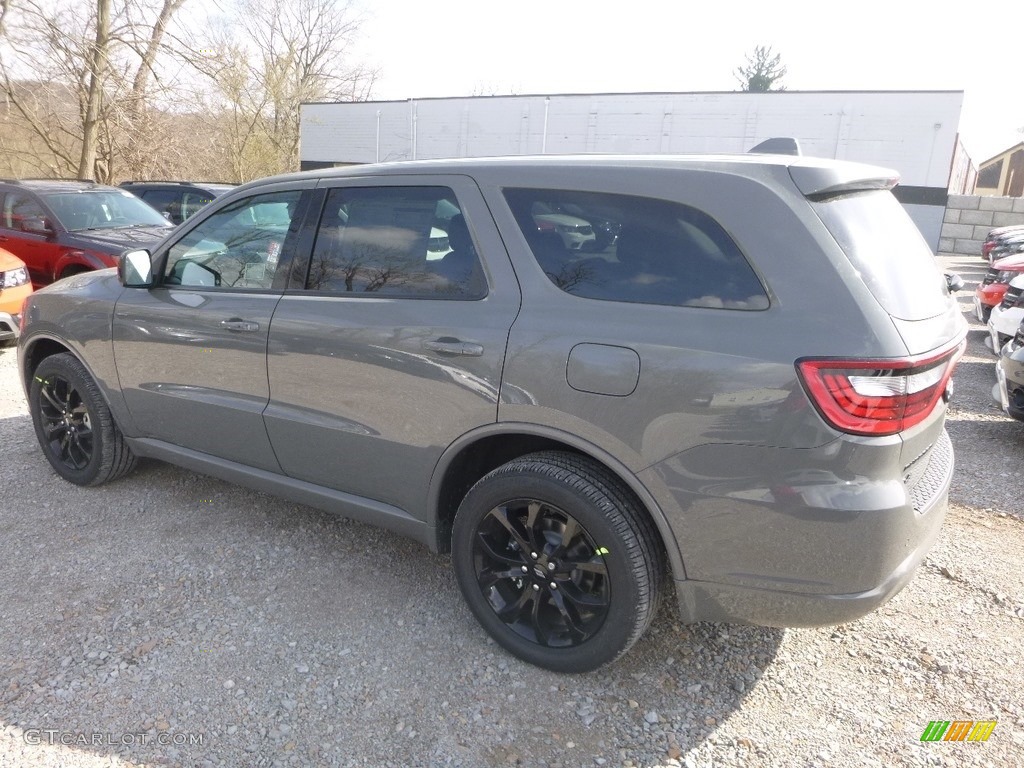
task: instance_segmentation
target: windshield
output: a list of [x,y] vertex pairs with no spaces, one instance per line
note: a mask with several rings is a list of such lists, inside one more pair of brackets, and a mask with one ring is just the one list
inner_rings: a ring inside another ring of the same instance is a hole
[[884,309],[895,317],[906,320],[922,320],[941,314],[948,306],[948,292],[931,250],[907,213],[890,192],[880,190],[856,193],[813,203],[813,208],[839,244],[865,284]]
[[45,200],[53,210],[62,226],[69,231],[79,231],[103,228],[117,228],[137,226],[153,226],[170,227],[169,222],[155,210],[129,192],[111,189],[107,190],[92,190],[44,195]]

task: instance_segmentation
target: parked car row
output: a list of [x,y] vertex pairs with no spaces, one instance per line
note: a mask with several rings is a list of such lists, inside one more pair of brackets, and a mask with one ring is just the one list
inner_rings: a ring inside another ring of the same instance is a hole
[[996,380],[992,394],[994,399],[1009,416],[1024,422],[1024,224],[991,229],[982,247],[982,255],[991,265],[975,292],[975,313],[979,321],[987,324],[989,346],[999,358],[995,366]]
[[6,180],[0,180],[0,246],[22,260],[27,267],[31,282],[37,287],[86,271],[116,266],[121,255],[128,250],[153,247],[179,223],[231,187],[227,185],[193,184],[173,182],[128,182],[121,188],[76,180]]
[[1004,258],[992,264],[977,287],[974,300],[975,314],[978,320],[983,323],[988,323],[993,308],[1000,305],[1011,281],[1016,277],[1024,274],[1024,253]]
[[[995,367],[997,382],[993,391],[993,397],[1008,415],[1018,420],[1024,421],[1024,277],[1014,279],[1004,303],[1011,304],[1005,311],[1006,315],[1018,318],[1018,324],[1013,335],[1003,344],[994,348],[1000,358]],[[997,340],[993,334],[993,344]],[[999,332],[989,329],[994,334]]]
[[1011,254],[1024,252],[1024,224],[1020,225],[1012,225],[991,229],[982,245],[982,258],[991,264]]

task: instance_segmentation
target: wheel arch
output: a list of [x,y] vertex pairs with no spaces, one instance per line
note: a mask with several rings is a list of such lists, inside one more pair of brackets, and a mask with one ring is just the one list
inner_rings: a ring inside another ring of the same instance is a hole
[[19,358],[21,370],[21,376],[23,389],[27,395],[32,376],[40,363],[46,358],[57,354],[68,353],[74,356],[92,373],[89,367],[75,351],[67,344],[51,337],[41,335],[33,337],[30,341],[22,343]]
[[685,568],[675,535],[664,513],[652,494],[630,469],[608,452],[572,434],[548,427],[533,424],[503,422],[482,427],[465,434],[447,448],[435,467],[427,495],[428,524],[434,528],[434,550],[448,553],[451,548],[452,523],[459,504],[466,493],[480,478],[499,466],[523,455],[545,450],[560,450],[588,457],[608,470],[629,489],[654,524],[676,580],[685,580]]
[[84,356],[72,345],[67,342],[46,334],[39,334],[34,336],[29,340],[22,343],[19,353],[19,363],[23,390],[27,400],[29,392],[31,380],[40,363],[45,359],[54,355],[67,353],[73,356],[86,370],[93,381],[97,383],[99,392],[105,404],[114,416],[116,423],[121,426],[121,412],[114,407],[116,404],[111,402],[105,387],[99,384],[101,380]]

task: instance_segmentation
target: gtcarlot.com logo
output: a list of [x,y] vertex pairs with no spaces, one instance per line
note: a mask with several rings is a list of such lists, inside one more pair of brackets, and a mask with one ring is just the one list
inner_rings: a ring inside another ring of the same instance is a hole
[[148,745],[173,746],[199,746],[203,744],[205,733],[179,733],[159,732],[155,734],[149,733],[126,733],[120,734],[96,732],[91,733],[81,732],[66,732],[55,729],[26,729],[23,734],[24,743],[31,745],[100,747],[107,746],[125,746]]

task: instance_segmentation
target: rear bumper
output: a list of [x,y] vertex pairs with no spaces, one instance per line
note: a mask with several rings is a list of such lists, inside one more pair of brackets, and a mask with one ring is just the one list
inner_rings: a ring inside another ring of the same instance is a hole
[[907,585],[935,542],[946,512],[947,497],[944,493],[934,509],[930,510],[926,538],[919,540],[917,548],[895,568],[883,582],[873,589],[851,594],[824,594],[793,592],[771,589],[692,581],[676,581],[676,588],[683,622],[707,621],[759,625],[773,627],[811,627],[843,624],[862,618],[888,601]]
[[945,516],[953,470],[952,446],[944,430],[926,455],[903,470],[914,479],[905,485],[898,480],[900,503],[894,503],[892,483],[884,484],[885,491],[867,484],[856,490],[857,481],[827,482],[823,476],[813,496],[804,495],[804,501],[816,500],[814,505],[776,497],[774,510],[767,506],[717,505],[716,519],[735,518],[691,557],[684,556],[688,578],[675,582],[681,617],[686,622],[710,621],[782,627],[823,626],[845,623],[863,617],[889,600],[909,582],[935,542]]

